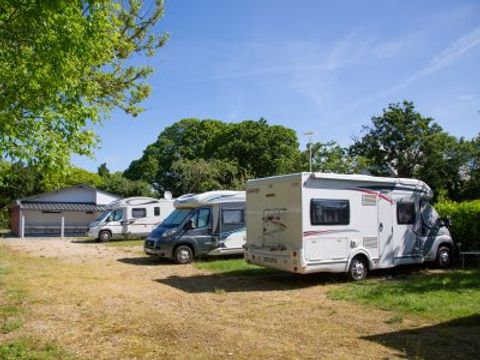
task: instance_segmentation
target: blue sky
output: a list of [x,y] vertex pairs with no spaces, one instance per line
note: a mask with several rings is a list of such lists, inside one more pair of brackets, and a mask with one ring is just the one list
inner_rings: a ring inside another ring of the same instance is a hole
[[132,160],[138,159],[147,145],[154,142],[164,128],[183,118],[207,118],[233,122],[264,117],[272,124],[284,125],[297,131],[302,148],[306,144],[305,131],[315,131],[314,141],[335,140],[347,147],[373,115],[379,115],[388,103],[411,99],[423,115],[432,117],[446,130],[456,136],[470,138],[480,133],[480,1],[415,1],[217,0],[166,0],[166,13],[157,30],[171,33],[170,42],[152,58],[134,60],[145,62],[154,67],[155,73],[149,80],[153,88],[151,96],[143,105],[147,110],[135,119],[115,110],[110,120],[95,129],[102,141],[94,159],[74,157],[73,164],[94,171],[104,161],[114,171],[126,169]]

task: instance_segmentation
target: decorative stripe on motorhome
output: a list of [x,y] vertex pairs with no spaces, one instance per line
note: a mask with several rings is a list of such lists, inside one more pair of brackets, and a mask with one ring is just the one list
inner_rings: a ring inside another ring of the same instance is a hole
[[304,237],[309,237],[318,235],[329,234],[337,233],[352,232],[360,232],[359,230],[353,229],[340,229],[336,230],[328,230],[308,231],[304,231],[303,234]]
[[380,192],[372,190],[365,188],[354,188],[350,190],[353,190],[363,192],[368,194],[375,195],[385,200],[391,204],[394,204],[394,200],[388,196]]

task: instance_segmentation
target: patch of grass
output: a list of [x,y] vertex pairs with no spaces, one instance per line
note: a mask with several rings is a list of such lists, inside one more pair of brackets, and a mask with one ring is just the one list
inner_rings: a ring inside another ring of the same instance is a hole
[[217,273],[231,275],[250,276],[264,274],[268,274],[277,272],[276,270],[270,269],[255,265],[247,263],[243,258],[229,258],[231,259],[211,260],[198,261],[194,263],[194,267],[201,270],[206,270]]
[[385,280],[373,279],[361,282],[343,284],[328,292],[329,297],[338,300],[348,300],[372,305],[382,309],[407,314],[413,314],[432,319],[441,320],[448,320],[480,314],[480,271],[455,270],[450,272],[438,273],[429,273],[407,278],[395,280]]
[[17,318],[12,318],[14,319],[8,319],[1,324],[0,327],[0,333],[3,334],[7,334],[12,332],[18,329],[23,326],[23,322],[21,319]]
[[143,246],[144,242],[144,240],[142,239],[134,239],[130,240],[113,240],[109,242],[104,243],[105,246],[110,247],[124,247],[139,246]]
[[0,345],[0,359],[19,360],[72,360],[77,358],[68,353],[53,343],[41,343],[29,338],[21,338],[8,343]]

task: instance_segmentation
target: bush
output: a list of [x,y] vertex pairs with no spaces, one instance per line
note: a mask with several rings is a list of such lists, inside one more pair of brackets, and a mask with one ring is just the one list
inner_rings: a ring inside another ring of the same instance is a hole
[[6,208],[0,208],[0,230],[3,229],[10,229],[10,214],[8,209]]
[[453,238],[455,242],[462,243],[462,250],[480,250],[480,200],[474,200],[457,203],[452,201],[443,201],[436,204],[435,207],[441,217],[450,217],[452,222],[450,229]]

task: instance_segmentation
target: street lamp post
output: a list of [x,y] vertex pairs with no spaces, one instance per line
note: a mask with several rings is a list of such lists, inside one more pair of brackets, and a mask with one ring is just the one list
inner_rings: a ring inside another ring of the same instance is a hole
[[313,131],[309,131],[304,133],[305,136],[308,136],[309,140],[309,166],[310,174],[312,171],[312,137],[314,134],[314,132]]

